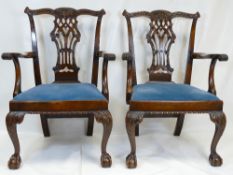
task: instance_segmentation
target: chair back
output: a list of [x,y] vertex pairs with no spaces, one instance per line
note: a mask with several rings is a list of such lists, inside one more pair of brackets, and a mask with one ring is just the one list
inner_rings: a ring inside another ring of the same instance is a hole
[[128,28],[129,52],[131,56],[131,63],[132,65],[131,70],[134,84],[137,84],[136,75],[135,58],[133,37],[133,33],[131,19],[138,17],[145,17],[149,19],[149,30],[146,35],[146,39],[150,46],[152,50],[152,62],[149,68],[147,69],[149,74],[149,81],[171,81],[173,69],[170,64],[170,60],[169,55],[171,46],[175,42],[176,36],[173,30],[173,25],[172,20],[175,18],[187,18],[192,20],[192,23],[189,41],[188,60],[193,52],[196,24],[197,20],[200,16],[198,12],[194,14],[187,13],[183,12],[173,12],[162,10],[156,10],[151,12],[145,11],[130,13],[125,10],[123,13],[126,19]]
[[78,26],[78,17],[82,15],[87,15],[97,17],[96,30],[95,34],[94,49],[93,59],[92,76],[92,83],[97,85],[97,80],[99,56],[100,55],[99,50],[100,34],[101,24],[102,18],[105,13],[105,10],[95,11],[86,9],[82,9],[78,10],[71,8],[58,8],[53,10],[48,8],[32,10],[27,7],[24,12],[28,15],[30,21],[32,41],[32,50],[36,55],[37,59],[35,59],[34,64],[34,68],[36,76],[36,81],[38,85],[41,81],[40,74],[38,51],[37,38],[35,24],[34,20],[34,16],[39,15],[52,15],[54,18],[54,25],[53,29],[50,34],[51,40],[55,43],[57,50],[57,60],[56,65],[53,69],[55,74],[55,82],[79,82],[78,73],[80,68],[76,65],[75,58],[75,49],[77,44],[80,40],[81,35]]

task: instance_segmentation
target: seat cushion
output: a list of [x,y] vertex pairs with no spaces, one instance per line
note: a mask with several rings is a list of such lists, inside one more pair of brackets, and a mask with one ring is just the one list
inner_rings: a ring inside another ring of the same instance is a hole
[[147,82],[149,83],[141,84],[134,86],[132,95],[131,100],[132,101],[217,101],[220,99],[214,95],[210,93],[192,86],[185,84],[178,84],[170,82]]
[[43,84],[32,88],[14,97],[13,101],[30,101],[39,102],[58,101],[97,101],[102,100],[106,101],[106,99],[102,94],[97,88],[95,85],[87,83],[54,83],[50,84]]

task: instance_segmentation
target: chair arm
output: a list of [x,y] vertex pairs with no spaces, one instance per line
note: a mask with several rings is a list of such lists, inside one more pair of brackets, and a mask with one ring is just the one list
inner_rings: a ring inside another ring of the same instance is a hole
[[20,53],[10,52],[12,53],[3,53],[2,55],[2,59],[7,60],[11,60],[15,58],[34,58],[35,57],[35,53],[34,52],[30,52]]
[[124,60],[128,61],[132,60],[132,55],[128,52],[124,53],[122,55],[122,60],[123,60],[126,61]]
[[213,54],[199,53],[193,53],[192,56],[193,59],[216,59],[220,61],[226,61],[228,60],[228,56],[225,54]]
[[19,94],[21,93],[21,70],[19,60],[18,58],[35,58],[35,53],[31,52],[21,53],[15,53],[11,52],[13,53],[3,53],[2,55],[2,59],[5,60],[12,60],[14,64],[15,68],[15,84],[13,93],[13,97],[14,97]]
[[210,67],[209,69],[208,86],[208,92],[209,92],[216,95],[216,91],[214,77],[214,73],[215,67],[217,60],[222,61],[226,61],[228,60],[228,56],[225,54],[213,54],[197,53],[193,53],[192,56],[193,59],[211,59]]
[[109,98],[108,82],[108,61],[114,61],[116,58],[115,54],[107,53],[106,53],[102,51],[99,53],[102,58],[103,56],[103,60],[102,75],[102,93],[108,100]]

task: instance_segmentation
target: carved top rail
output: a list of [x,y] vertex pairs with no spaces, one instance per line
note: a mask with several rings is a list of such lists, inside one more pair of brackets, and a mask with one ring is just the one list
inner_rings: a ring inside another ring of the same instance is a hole
[[[57,62],[54,68],[55,76],[55,81],[78,81],[78,74],[79,68],[75,62],[75,51],[76,45],[80,40],[81,35],[78,29],[78,22],[77,17],[83,15],[88,15],[98,17],[96,27],[95,39],[94,54],[93,63],[96,63],[96,59],[98,62],[99,54],[100,30],[102,17],[105,13],[105,10],[95,11],[87,9],[81,9],[77,10],[72,8],[60,8],[54,9],[46,8],[42,9],[32,10],[27,7],[25,10],[25,12],[29,17],[32,35],[32,48],[35,53],[37,57],[37,61],[34,65],[37,69],[36,75],[38,73],[38,81],[41,81],[40,78],[39,66],[38,53],[36,32],[34,19],[33,16],[38,15],[50,15],[54,16],[54,27],[50,34],[52,41],[55,42],[57,50]],[[98,64],[93,64],[93,70],[92,74],[98,74]],[[97,82],[97,78],[92,81]]]

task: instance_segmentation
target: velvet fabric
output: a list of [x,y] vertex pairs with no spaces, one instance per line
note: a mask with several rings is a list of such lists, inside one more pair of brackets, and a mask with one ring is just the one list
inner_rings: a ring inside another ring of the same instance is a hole
[[45,84],[39,85],[28,90],[14,97],[13,101],[80,101],[99,100],[107,100],[97,88],[95,85],[88,83],[53,83],[51,84]]
[[219,98],[212,94],[208,92],[186,84],[178,84],[171,82],[147,82],[149,83],[141,84],[134,86],[132,95],[131,100],[132,101],[214,101],[219,100]]

